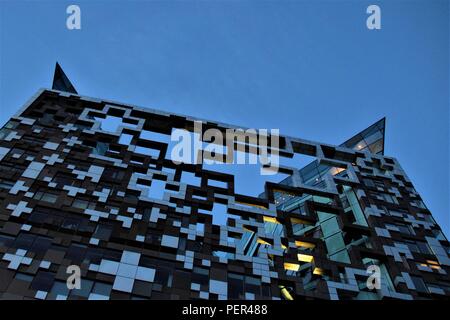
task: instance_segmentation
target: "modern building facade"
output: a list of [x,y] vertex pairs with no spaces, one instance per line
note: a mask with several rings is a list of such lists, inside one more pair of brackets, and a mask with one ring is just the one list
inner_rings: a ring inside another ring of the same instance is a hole
[[[313,156],[315,160],[303,168],[279,167],[288,177],[280,182],[261,185],[261,195],[257,197],[235,193],[236,179],[232,175],[216,172],[201,164],[174,164],[170,159],[169,141],[172,130],[179,127],[193,132],[195,118],[104,100],[80,96],[57,64],[52,89],[41,89],[0,131],[0,299],[308,299],[340,300],[353,299],[441,299],[450,297],[450,273],[449,243],[397,160],[384,155],[385,119],[379,121],[339,146],[280,135],[279,155],[290,159],[295,155]],[[70,266],[80,267],[82,287],[69,289]],[[222,132],[235,126],[203,120],[204,129],[215,128]],[[225,214],[226,224],[213,224],[213,216]],[[380,287],[370,288],[368,281],[377,275]],[[370,265],[378,266],[374,274]]]

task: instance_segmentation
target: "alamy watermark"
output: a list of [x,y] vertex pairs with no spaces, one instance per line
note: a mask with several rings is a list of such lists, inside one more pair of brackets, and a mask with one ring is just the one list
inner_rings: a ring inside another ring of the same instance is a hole
[[369,290],[373,290],[375,289],[379,290],[381,287],[381,270],[379,266],[377,265],[370,265],[366,270],[366,272],[369,276],[366,282],[366,285]]
[[79,6],[77,5],[69,5],[66,9],[66,13],[70,15],[66,18],[66,25],[67,29],[72,30],[80,30],[81,28],[81,10]]
[[[66,14],[70,15],[66,18],[66,25],[67,29],[72,30],[81,30],[81,9],[78,5],[72,4],[66,8]],[[381,30],[381,8],[377,5],[372,4],[367,7],[366,12],[369,16],[366,20],[366,25],[369,30]]]
[[75,265],[71,265],[67,267],[66,272],[66,273],[71,275],[66,279],[66,285],[69,290],[76,289],[81,289],[81,270],[79,266]]
[[209,165],[216,164],[261,164],[260,175],[273,175],[278,173],[279,165],[279,148],[280,144],[279,129],[226,129],[220,130],[216,128],[211,128],[203,131],[203,125],[201,121],[194,121],[194,132],[183,129],[173,129],[171,136],[171,141],[176,142],[171,151],[171,159],[177,165],[182,163],[191,164],[205,164]]
[[369,5],[366,10],[366,13],[371,15],[367,18],[366,23],[366,25],[369,30],[380,30],[381,28],[381,10],[379,6],[377,5]]

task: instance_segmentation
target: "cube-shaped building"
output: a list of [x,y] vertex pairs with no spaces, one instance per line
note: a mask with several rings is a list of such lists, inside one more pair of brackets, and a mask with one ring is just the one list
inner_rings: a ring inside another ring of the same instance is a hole
[[[278,169],[288,177],[278,182],[267,182],[259,186],[261,194],[256,196],[237,193],[236,186],[241,182],[235,176],[215,170],[204,163],[174,163],[171,158],[171,134],[176,128],[194,133],[195,123],[202,123],[202,133],[211,128],[223,133],[235,126],[79,95],[58,64],[52,89],[41,89],[0,131],[0,299],[326,299],[437,299],[450,297],[450,273],[449,243],[397,160],[384,154],[384,118],[339,146],[279,135],[279,146],[268,145],[286,160],[302,154],[316,159],[302,168],[282,165]],[[233,142],[232,147],[251,154],[252,145],[246,139]],[[70,287],[69,278],[75,275],[74,268],[79,270],[80,287]]]

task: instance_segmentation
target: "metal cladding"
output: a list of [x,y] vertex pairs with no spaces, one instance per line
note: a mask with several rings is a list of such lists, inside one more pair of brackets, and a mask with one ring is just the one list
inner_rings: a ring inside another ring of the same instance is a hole
[[[174,164],[170,159],[169,140],[173,128],[181,128],[192,131],[194,118],[52,90],[42,90],[0,130],[0,299],[248,299],[432,299],[449,297],[450,277],[449,244],[397,160],[383,155],[379,145],[376,153],[356,145],[335,146],[280,135],[280,156],[288,158],[301,154],[316,157],[317,172],[307,177],[299,168],[279,167],[281,171],[290,173],[289,179],[260,186],[262,194],[258,197],[237,193],[234,188],[240,181],[232,175],[214,171],[204,164]],[[67,288],[68,267],[74,265],[81,269],[81,288]],[[379,267],[380,287],[370,290],[367,284],[372,264]],[[207,120],[203,129],[216,128],[222,131],[234,127]],[[214,224],[219,215],[223,222]]]

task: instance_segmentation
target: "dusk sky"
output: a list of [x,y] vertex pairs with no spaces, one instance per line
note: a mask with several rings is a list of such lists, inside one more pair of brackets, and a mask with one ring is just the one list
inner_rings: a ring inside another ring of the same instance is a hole
[[[449,1],[443,1],[125,1],[75,1],[81,8],[81,30],[67,30],[66,25],[66,7],[73,2],[57,1],[10,1],[0,0],[0,125],[4,124],[39,88],[50,88],[55,62],[59,61],[80,95],[102,98],[254,128],[279,128],[281,134],[338,145],[385,115],[387,121],[385,154],[398,159],[446,235],[450,236],[449,193]],[[366,26],[366,8],[374,3],[381,7],[382,30],[368,30]],[[243,177],[241,187],[257,194],[263,186],[245,178],[248,173],[245,168],[238,168]]]

